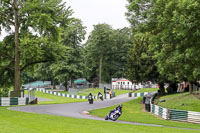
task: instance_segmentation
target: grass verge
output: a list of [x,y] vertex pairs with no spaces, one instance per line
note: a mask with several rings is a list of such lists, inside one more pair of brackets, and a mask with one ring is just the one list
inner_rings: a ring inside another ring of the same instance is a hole
[[123,124],[112,122],[83,119],[72,118],[59,116],[54,116],[43,114],[27,113],[9,110],[6,109],[6,107],[0,107],[0,131],[3,133],[95,133],[148,133],[160,133],[158,132],[167,133],[171,132],[176,133],[200,133],[200,131],[194,131],[179,129],[170,128],[158,127],[153,127],[143,126],[137,125]]
[[[121,117],[118,119],[120,120],[133,122],[142,123],[152,124],[163,125],[173,127],[191,128],[195,128],[200,129],[200,128],[199,124],[193,124],[189,123],[177,122],[173,121],[165,120],[158,118],[150,113],[146,112],[145,113],[142,109],[142,106],[141,101],[142,103],[142,99],[141,97],[135,100],[130,101],[123,104],[123,113]],[[105,116],[112,108],[113,110],[115,106],[110,107],[101,109],[99,109],[90,111],[90,112],[91,115],[95,115],[101,117],[105,117]]]
[[35,96],[42,98],[49,99],[52,101],[38,101],[38,104],[56,104],[67,103],[76,102],[80,102],[87,101],[87,99],[80,99],[70,98],[58,96],[50,94],[37,91],[35,91]]
[[[177,93],[179,94],[174,94],[161,97],[156,103],[160,106],[170,109],[185,110],[200,112],[200,100],[198,98],[191,94],[187,93]],[[160,102],[158,101],[162,99],[164,99],[167,101],[165,102]]]

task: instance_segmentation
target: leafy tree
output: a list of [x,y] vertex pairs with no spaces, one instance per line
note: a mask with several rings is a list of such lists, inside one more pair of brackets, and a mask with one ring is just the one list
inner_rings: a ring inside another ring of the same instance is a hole
[[[98,69],[99,75],[98,73],[99,80],[99,84],[103,83],[102,82],[102,67],[104,62],[104,58],[106,58],[106,54],[108,53],[111,48],[112,41],[111,39],[113,34],[113,30],[111,26],[107,24],[96,24],[98,25],[94,25],[94,28],[90,35],[86,44],[86,50],[87,54],[86,58],[87,60],[87,64],[90,64],[89,69],[90,69],[89,72],[94,71],[95,73],[94,72],[95,76]],[[98,66],[99,68],[96,67]]]
[[62,43],[67,47],[67,48],[66,52],[62,58],[61,58],[55,63],[51,65],[51,70],[52,70],[55,77],[57,79],[60,81],[65,81],[65,86],[67,90],[68,81],[70,78],[71,82],[71,87],[74,88],[74,79],[79,78],[83,76],[84,65],[83,60],[83,49],[81,45],[82,39],[83,41],[86,33],[85,28],[82,24],[81,20],[77,19],[72,19],[70,23],[67,27],[64,27],[63,39]]
[[166,78],[162,77],[157,70],[156,61],[153,57],[153,55],[151,51],[149,51],[149,47],[150,43],[149,38],[150,34],[149,33],[141,34],[143,33],[138,33],[133,36],[133,43],[132,48],[129,49],[128,57],[127,59],[127,63],[126,68],[127,66],[127,70],[126,74],[128,79],[137,83],[145,82],[147,81],[158,82],[160,86],[160,91],[161,95],[163,95],[165,94],[164,83],[166,80]]
[[[86,73],[87,77],[91,82],[91,80],[96,78],[100,73],[100,67],[101,69],[101,82],[111,82],[111,78],[115,77],[119,78],[125,76],[125,66],[127,57],[128,49],[129,48],[131,43],[130,38],[130,29],[126,27],[125,27],[121,29],[113,29],[108,25],[111,28],[104,28],[104,30],[99,30],[98,29],[100,29],[100,25],[105,27],[106,27],[106,24],[99,24],[97,29],[97,27],[93,30],[86,44],[85,49],[85,53],[84,53],[86,61]],[[97,56],[99,55],[103,55],[102,58],[102,64],[99,62],[101,62],[101,56]],[[101,42],[105,44],[101,45],[96,43],[101,43]],[[100,49],[102,49],[103,52],[101,53]],[[103,41],[99,40],[101,39],[105,41]]]
[[128,12],[127,15],[130,22],[132,26],[133,31],[142,33],[147,32],[151,33],[151,36],[149,38],[150,41],[149,50],[154,53],[154,59],[156,59],[156,65],[160,74],[164,77],[164,76],[171,82],[175,82],[184,80],[192,83],[192,82],[196,81],[199,77],[199,32],[199,20],[198,22],[199,14],[199,2],[194,0],[187,0],[183,1],[179,0],[164,0],[160,1],[152,0],[154,1],[144,0],[137,0],[133,1],[129,0]]
[[[157,40],[160,41],[162,47],[161,51],[158,51],[156,55],[159,65],[159,70],[161,70],[161,74],[166,74],[170,80],[175,80],[182,81],[184,80],[193,83],[199,78],[199,51],[200,47],[199,42],[199,29],[197,28],[199,24],[198,18],[200,17],[199,12],[200,11],[197,7],[199,6],[200,2],[187,0],[185,1],[173,1],[165,3],[162,3],[165,8],[161,14],[165,17],[161,17],[157,20],[159,25],[163,25],[164,29],[161,33],[161,38]],[[190,92],[192,92],[191,84],[190,86]],[[160,2],[155,4],[161,4]],[[165,58],[165,60],[162,59]]]
[[[14,71],[14,86],[15,90],[20,90],[20,73],[28,67],[38,63],[54,61],[60,54],[64,47],[59,43],[61,40],[61,32],[63,30],[59,27],[68,24],[69,16],[71,16],[72,12],[69,8],[65,9],[65,4],[60,0],[25,0],[27,1],[21,0],[12,0],[14,1],[6,0],[1,0],[0,13],[0,30],[5,29],[9,31],[9,35],[5,38],[3,42],[1,42],[1,51],[4,51],[4,53],[0,55],[1,59],[1,64],[0,71],[7,69]],[[14,27],[14,31],[11,31],[12,27]],[[7,74],[4,71],[4,76]],[[5,51],[5,50],[9,49],[9,51]]]
[[121,29],[114,30],[113,41],[112,47],[109,54],[109,57],[107,61],[109,63],[108,66],[109,70],[108,72],[110,76],[110,80],[113,77],[117,78],[126,77],[125,73],[126,71],[125,65],[127,64],[128,50],[130,47],[132,42],[131,40],[130,29],[126,27],[125,27]]

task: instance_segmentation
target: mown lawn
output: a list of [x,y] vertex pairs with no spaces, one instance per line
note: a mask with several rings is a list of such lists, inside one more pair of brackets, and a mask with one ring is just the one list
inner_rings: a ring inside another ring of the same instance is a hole
[[[49,99],[52,101],[38,101],[38,104],[54,104],[67,103],[76,102],[80,102],[87,101],[87,99],[83,100],[85,99],[80,99],[70,98],[58,96],[50,94],[37,91],[35,91],[35,96],[42,98]],[[28,93],[26,92],[25,92],[26,94]]]
[[[123,104],[123,113],[119,120],[128,121],[134,122],[141,123],[155,124],[168,126],[175,127],[192,128],[196,128],[200,129],[200,125],[198,124],[192,124],[188,123],[178,122],[173,121],[165,120],[158,118],[150,113],[146,112],[143,111],[141,101],[142,103],[142,99],[141,97],[135,100],[130,101]],[[90,111],[91,116],[92,115],[95,115],[101,117],[105,117],[105,116],[112,108],[113,110],[115,106],[110,107],[101,109],[99,109]]]
[[65,117],[59,116],[55,116],[43,114],[29,113],[19,112],[17,111],[7,110],[6,107],[0,107],[0,132],[3,133],[160,133],[158,132],[167,133],[200,133],[200,131],[194,131],[179,129],[170,128],[158,127],[152,127],[136,125],[124,124],[117,123],[109,121],[110,122],[104,121],[90,120]]
[[[188,93],[177,93],[179,94],[175,94],[164,96],[162,97],[158,100],[157,99],[157,104],[160,106],[170,109],[184,110],[193,111],[200,112],[200,99],[199,99],[193,95]],[[166,102],[159,102],[159,100],[160,100],[165,98]]]

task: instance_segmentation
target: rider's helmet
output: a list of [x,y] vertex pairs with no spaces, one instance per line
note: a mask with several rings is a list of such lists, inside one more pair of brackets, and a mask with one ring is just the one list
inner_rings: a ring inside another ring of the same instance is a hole
[[122,104],[121,104],[114,109],[116,110],[121,110],[122,108]]
[[118,106],[121,111],[122,108],[122,104],[121,104]]

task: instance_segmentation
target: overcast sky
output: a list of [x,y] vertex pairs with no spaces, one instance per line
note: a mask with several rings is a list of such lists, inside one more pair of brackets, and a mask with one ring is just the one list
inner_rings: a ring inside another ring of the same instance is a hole
[[70,7],[74,10],[74,14],[73,16],[78,18],[82,20],[83,21],[83,25],[87,27],[87,33],[89,33],[92,31],[93,27],[93,25],[101,23],[106,23],[110,25],[114,28],[116,29],[119,28],[128,27],[129,25],[128,21],[126,20],[125,13],[127,10],[125,6],[128,4],[127,0],[65,0],[63,1],[67,2],[67,6],[72,6]]
[[[87,31],[88,35],[92,30],[93,28],[93,25],[101,23],[106,23],[110,25],[114,28],[116,29],[119,28],[128,27],[129,25],[128,21],[126,20],[125,13],[127,10],[125,6],[128,4],[126,0],[65,0],[63,1],[67,2],[66,7],[71,6],[74,12],[73,16],[82,20],[83,24],[83,25],[87,27]],[[2,38],[5,34],[4,32],[3,35],[0,36],[0,40],[2,40]]]

